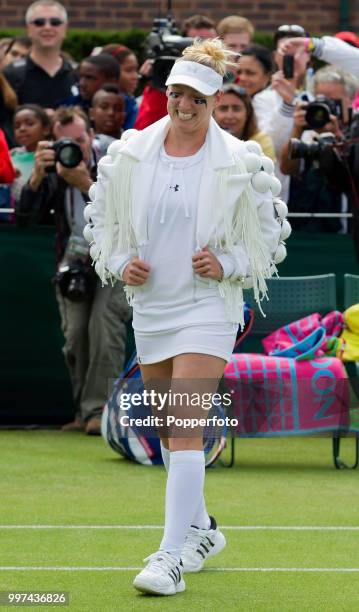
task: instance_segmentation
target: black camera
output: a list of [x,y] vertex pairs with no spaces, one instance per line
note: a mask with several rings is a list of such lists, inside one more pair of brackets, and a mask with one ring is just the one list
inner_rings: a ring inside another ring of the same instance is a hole
[[59,287],[62,296],[73,302],[80,302],[84,301],[86,297],[90,295],[93,289],[93,276],[86,268],[82,261],[79,260],[70,264],[60,265],[59,269],[55,277],[55,282]]
[[87,243],[82,236],[71,234],[68,240],[64,254],[55,277],[54,281],[59,287],[62,296],[74,302],[83,302],[85,298],[91,294],[94,288],[95,276],[94,271],[89,262],[89,248]]
[[176,59],[181,56],[184,49],[193,43],[194,39],[189,37],[182,37],[179,33],[170,15],[166,18],[155,18],[153,24],[152,30],[145,40],[145,52],[147,58],[154,59],[153,68],[153,72],[151,78],[153,86],[157,89],[165,91],[165,83]]
[[[76,168],[83,159],[83,156],[81,148],[78,143],[73,140],[69,138],[62,138],[50,144],[49,148],[55,151],[55,163],[58,162],[63,166],[67,168]],[[55,171],[55,166],[47,167],[47,171],[49,172]]]
[[333,100],[321,95],[318,95],[313,102],[309,103],[306,109],[306,113],[305,117],[307,125],[312,129],[316,129],[324,127],[330,120],[330,114],[342,119],[343,113],[341,100]]
[[303,159],[311,162],[319,159],[322,153],[329,147],[333,147],[336,141],[335,136],[329,132],[316,137],[315,142],[308,144],[297,139],[290,139],[288,152],[289,156],[289,159]]

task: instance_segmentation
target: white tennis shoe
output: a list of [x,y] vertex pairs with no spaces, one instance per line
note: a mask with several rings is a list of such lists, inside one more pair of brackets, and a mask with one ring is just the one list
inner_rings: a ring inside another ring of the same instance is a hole
[[182,576],[183,570],[182,564],[174,557],[170,553],[163,551],[158,551],[143,560],[148,562],[147,566],[134,578],[133,586],[138,590],[145,593],[163,595],[172,595],[185,590],[185,583]]
[[226,544],[226,539],[222,532],[220,531],[214,518],[210,516],[211,524],[209,529],[200,529],[192,525],[187,534],[184,546],[181,555],[181,559],[183,566],[183,571],[186,573],[201,571],[205,562],[210,558],[222,551]]

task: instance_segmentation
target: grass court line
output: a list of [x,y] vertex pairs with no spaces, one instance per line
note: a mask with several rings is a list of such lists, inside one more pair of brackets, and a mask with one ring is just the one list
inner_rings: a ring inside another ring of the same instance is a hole
[[[163,529],[163,525],[39,525],[0,525],[0,530],[14,530],[18,529],[29,530],[45,529],[93,530],[142,530],[140,529],[152,530]],[[271,531],[359,531],[359,526],[273,526],[266,526],[226,525],[220,525],[221,529],[231,531],[252,531],[256,530]]]
[[[207,572],[271,572],[314,573],[359,573],[359,568],[284,568],[280,567],[278,568],[256,567],[252,568],[240,567],[224,567],[222,568],[209,568],[202,571]],[[143,566],[139,567],[112,566],[104,567],[94,567],[60,566],[0,566],[0,571],[86,571],[107,571],[107,572],[111,571],[115,572],[120,571],[124,572],[129,571],[139,571],[143,569]]]

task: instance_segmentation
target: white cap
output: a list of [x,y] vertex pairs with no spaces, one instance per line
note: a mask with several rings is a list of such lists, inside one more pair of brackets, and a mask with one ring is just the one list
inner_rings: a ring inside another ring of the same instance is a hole
[[196,62],[184,60],[175,62],[169,75],[166,82],[166,86],[171,85],[179,85],[179,84],[188,86],[204,95],[212,95],[222,88],[223,84],[223,77],[213,69],[202,64]]

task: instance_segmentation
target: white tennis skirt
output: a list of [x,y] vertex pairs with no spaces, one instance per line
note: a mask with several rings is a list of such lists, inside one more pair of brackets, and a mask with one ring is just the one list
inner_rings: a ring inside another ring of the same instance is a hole
[[183,353],[195,353],[211,355],[221,358],[228,362],[232,354],[238,329],[238,325],[227,323],[204,323],[206,324],[188,326],[184,328],[173,329],[160,332],[134,332],[137,351],[138,364],[151,364],[159,362]]

